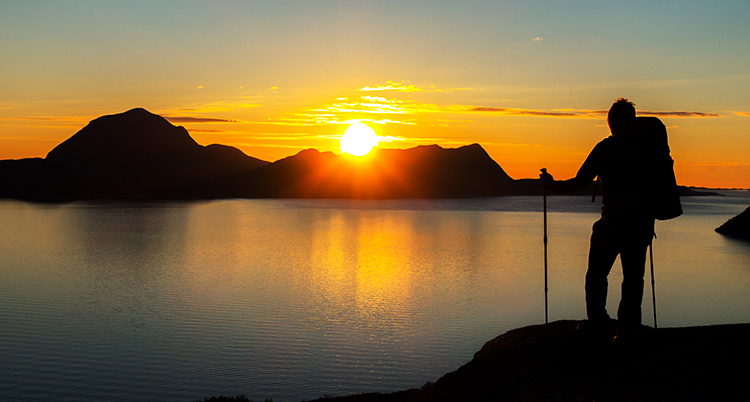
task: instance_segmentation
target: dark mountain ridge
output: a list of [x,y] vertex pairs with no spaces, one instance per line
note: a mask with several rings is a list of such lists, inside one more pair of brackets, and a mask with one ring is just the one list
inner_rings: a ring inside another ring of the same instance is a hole
[[[48,153],[45,158],[0,161],[0,197],[33,201],[52,202],[99,199],[134,200],[243,198],[324,198],[369,199],[426,198],[469,198],[514,195],[541,195],[542,191],[536,179],[514,180],[477,144],[447,150],[437,145],[421,146],[409,149],[374,149],[367,157],[354,157],[309,149],[272,163],[253,158],[232,147],[216,144],[201,146],[192,139],[185,128],[173,125],[163,118],[139,107],[123,113],[99,117]],[[593,186],[580,193],[592,194]],[[688,195],[702,195],[695,191]]]
[[204,146],[197,144],[183,127],[174,126],[162,117],[138,108],[119,114],[99,117],[48,153],[45,159],[38,158],[13,161],[0,161],[0,197],[47,201],[65,201],[83,199],[147,199],[170,198],[190,184],[256,168],[270,163],[246,155],[236,148],[215,144]]
[[422,146],[406,150],[396,149],[375,149],[365,158],[346,156],[310,149],[263,167],[234,175],[209,183],[197,191],[213,198],[240,197],[247,198],[335,198],[368,199],[425,198],[463,198],[514,195],[514,182],[478,143],[454,149],[445,149],[436,145]]

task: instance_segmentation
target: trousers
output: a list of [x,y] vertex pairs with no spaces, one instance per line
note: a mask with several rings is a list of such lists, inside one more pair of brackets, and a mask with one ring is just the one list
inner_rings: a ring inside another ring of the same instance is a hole
[[585,279],[586,304],[587,316],[591,322],[604,322],[610,319],[606,309],[608,286],[608,276],[618,255],[621,261],[623,277],[621,288],[621,299],[617,314],[620,328],[635,328],[641,324],[641,309],[643,294],[646,253],[654,233],[654,219],[649,217],[636,216],[602,217],[593,225],[588,260],[588,268]]

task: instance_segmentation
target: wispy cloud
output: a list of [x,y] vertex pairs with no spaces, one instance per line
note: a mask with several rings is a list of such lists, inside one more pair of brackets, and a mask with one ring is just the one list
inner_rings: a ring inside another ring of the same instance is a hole
[[750,117],[750,112],[736,112],[737,115],[741,116]]
[[407,85],[403,83],[394,82],[389,80],[385,85],[367,86],[360,88],[360,92],[392,91],[397,92],[443,92],[466,91],[475,91],[479,90],[478,88],[468,87],[446,88],[438,88],[433,85],[426,88],[413,85]]
[[[469,110],[473,112],[481,112],[494,113],[511,116],[528,116],[557,117],[598,118],[607,115],[608,110],[577,110],[567,109],[535,110],[494,107],[471,107]],[[639,111],[636,113],[640,116],[669,117],[682,118],[710,118],[721,117],[720,114],[715,113],[688,111]]]
[[537,42],[542,41],[545,39],[541,37],[536,37],[532,39],[533,42]]
[[594,115],[588,112],[574,111],[548,111],[538,110],[518,109],[510,108],[488,107],[470,107],[469,111],[474,112],[484,112],[512,116],[532,116],[555,117],[593,117]]
[[172,123],[240,123],[245,122],[241,120],[229,119],[214,118],[206,117],[184,116],[175,116],[163,115],[163,117]]
[[703,166],[737,166],[750,167],[750,162],[737,162],[715,161],[680,161],[675,163],[680,165]]
[[80,123],[82,119],[78,118],[64,117],[0,117],[0,121],[8,121],[31,122],[48,122],[71,123]]
[[237,110],[243,110],[261,107],[261,105],[256,103],[247,103],[247,98],[243,97],[238,101],[234,102],[218,102],[199,106],[201,107],[171,109],[163,110],[158,113],[166,118],[169,116],[178,116],[184,114],[197,114],[220,113],[233,112]]
[[86,125],[91,119],[90,117],[79,117],[39,116],[34,116],[30,117],[0,117],[0,123],[8,124],[31,125],[35,127],[56,128],[70,128],[79,129]]
[[721,114],[701,112],[679,111],[638,111],[638,115],[652,116],[663,117],[696,118],[708,118],[721,117]]
[[397,83],[392,81],[387,81],[386,85],[374,86],[366,86],[361,88],[360,91],[364,92],[379,91],[388,91],[409,92],[413,92],[424,91],[424,89],[416,87],[415,85],[405,85],[401,83]]
[[[299,126],[307,126],[327,124],[350,124],[354,120],[377,124],[397,124],[414,125],[420,122],[433,125],[437,122],[448,122],[455,123],[459,120],[451,119],[450,114],[455,116],[477,114],[504,116],[548,117],[553,118],[591,118],[601,119],[607,115],[608,110],[581,110],[565,108],[551,109],[530,109],[460,104],[444,105],[423,102],[387,94],[387,91],[409,91],[422,90],[412,85],[408,86],[388,80],[387,85],[375,87],[364,87],[361,91],[366,93],[356,97],[338,97],[330,103],[316,107],[304,108],[272,121],[265,121],[264,124]],[[721,117],[719,114],[693,111],[639,111],[639,115],[679,118],[694,118]],[[426,114],[440,114],[442,118],[426,120]]]
[[[283,134],[277,133],[254,133],[256,134],[251,136],[245,135],[241,137],[244,140],[269,140],[288,141],[307,140],[320,138],[325,137],[319,135],[307,133],[287,133]],[[339,138],[336,135],[335,138]]]
[[314,108],[304,109],[286,118],[280,120],[286,123],[307,125],[314,124],[343,124],[347,121],[358,120],[380,123],[384,124],[388,123],[413,124],[408,116],[419,113],[440,112],[441,108],[433,104],[422,103],[408,100],[366,95],[356,100],[351,100],[347,98],[340,98],[329,104]]

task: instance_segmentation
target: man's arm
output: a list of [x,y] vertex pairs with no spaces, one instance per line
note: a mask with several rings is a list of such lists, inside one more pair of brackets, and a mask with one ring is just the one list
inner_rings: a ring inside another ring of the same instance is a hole
[[558,194],[563,194],[574,193],[585,189],[593,182],[593,177],[588,178],[577,175],[576,177],[567,180],[557,181],[552,178],[552,176],[547,173],[548,179],[543,178],[544,174],[540,176],[542,186],[543,186]]
[[557,181],[549,174],[545,172],[540,175],[540,183],[542,186],[560,194],[572,193],[581,191],[587,188],[599,173],[605,147],[605,141],[600,142],[590,153],[575,177],[567,180]]

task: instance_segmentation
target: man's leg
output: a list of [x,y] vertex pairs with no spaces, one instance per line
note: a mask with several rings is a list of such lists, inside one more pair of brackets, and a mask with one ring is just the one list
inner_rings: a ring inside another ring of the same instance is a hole
[[647,246],[635,245],[623,250],[620,255],[623,271],[623,280],[621,288],[622,295],[620,304],[618,310],[618,318],[621,331],[636,330],[641,324],[641,312],[644,287],[644,278]]
[[625,231],[626,236],[620,255],[623,270],[622,295],[618,311],[618,318],[621,331],[637,330],[641,326],[642,304],[644,285],[644,278],[647,248],[651,241],[654,231],[654,220],[633,219],[629,228]]
[[585,291],[586,289],[586,306],[588,319],[592,322],[597,323],[606,323],[609,319],[606,308],[608,285],[607,277],[618,254],[615,244],[613,230],[602,218],[593,225],[588,261],[588,270],[586,276]]

